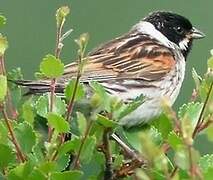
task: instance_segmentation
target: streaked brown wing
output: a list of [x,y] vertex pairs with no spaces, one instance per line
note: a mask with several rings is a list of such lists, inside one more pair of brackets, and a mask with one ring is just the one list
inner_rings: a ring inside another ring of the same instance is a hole
[[[108,82],[113,84],[120,81],[125,80],[142,80],[143,84],[141,85],[146,85],[150,81],[160,80],[162,78],[172,69],[175,64],[174,57],[172,51],[158,42],[144,35],[140,35],[132,33],[118,38],[103,45],[88,55],[88,60],[84,68],[84,72],[81,78],[81,82],[88,82],[92,80],[102,82]],[[37,81],[16,81],[16,84],[29,87],[27,94],[31,94],[48,92],[50,89],[50,79],[44,79]],[[66,83],[71,79],[76,77],[78,67],[77,63],[71,63],[65,67],[65,71],[63,75],[60,79],[57,79],[56,92],[63,92]],[[106,88],[110,89],[109,87]]]
[[[107,81],[119,79],[140,79],[148,81],[152,81],[160,79],[166,75],[172,68],[175,64],[174,57],[171,50],[146,36],[142,35],[136,35],[132,34],[131,36],[127,37],[124,36],[116,39],[102,46],[89,54],[87,63],[84,68],[84,72],[80,81],[87,82],[91,80],[100,81]],[[65,71],[63,78],[59,80],[59,82],[68,81],[72,77],[76,76],[77,67],[77,63],[73,63],[66,66]]]

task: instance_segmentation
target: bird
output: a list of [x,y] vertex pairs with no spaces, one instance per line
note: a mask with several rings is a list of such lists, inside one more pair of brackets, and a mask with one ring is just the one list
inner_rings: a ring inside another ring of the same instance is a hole
[[[121,119],[119,123],[123,126],[128,127],[132,127],[147,123],[152,119],[160,115],[162,111],[161,102],[163,97],[167,97],[171,105],[174,103],[180,91],[184,78],[187,57],[192,47],[193,40],[205,37],[204,33],[194,27],[190,21],[184,16],[168,11],[156,11],[150,13],[136,24],[126,33],[105,43],[88,53],[86,62],[83,73],[79,81],[87,85],[92,81],[96,81],[104,87],[107,93],[120,99],[125,102],[130,102],[142,94],[146,97],[145,102],[132,112]],[[72,78],[76,78],[76,74],[78,67],[78,63],[74,62],[65,66],[64,74],[61,78],[57,79],[56,90],[57,93],[63,93],[65,86]],[[45,80],[31,81],[25,80],[17,81],[17,85],[27,86],[30,94],[43,93],[50,91],[50,80],[46,79]]]

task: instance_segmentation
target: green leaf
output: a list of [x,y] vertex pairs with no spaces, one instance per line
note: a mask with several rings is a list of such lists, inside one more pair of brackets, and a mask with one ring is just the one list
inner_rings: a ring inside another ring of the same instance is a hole
[[[90,88],[91,86],[94,91],[95,95],[97,95],[98,101],[99,101],[98,103],[98,107],[100,102],[101,107],[102,105],[106,111],[110,112],[111,108],[110,107],[110,98],[106,91],[105,90],[103,86],[101,86],[98,82],[92,81],[90,83]],[[94,104],[97,104],[93,102],[91,102]]]
[[201,82],[199,89],[199,94],[201,98],[202,102],[205,102],[206,97],[208,92],[209,92],[209,85],[207,81],[205,80],[207,79],[203,79]]
[[[65,93],[64,91],[67,100],[70,100],[73,96],[75,86],[76,82],[76,80],[71,80],[68,84],[65,89]],[[78,83],[76,92],[75,97],[75,101],[81,100],[85,95],[84,87],[82,83]]]
[[203,104],[198,102],[196,103],[192,102],[187,104],[184,104],[179,110],[178,115],[179,119],[180,117],[182,130],[183,137],[188,144],[189,145],[191,145],[193,143],[193,139],[192,137],[194,129],[199,119],[201,110],[203,106]]
[[47,174],[48,174],[52,172],[56,171],[57,167],[57,165],[55,161],[54,162],[52,161],[53,162],[46,161],[48,162],[44,162],[38,165],[40,166],[38,168],[42,173]]
[[61,116],[58,115],[54,113],[49,113],[47,117],[48,123],[50,126],[51,127],[55,129],[58,133],[64,133],[69,132],[70,126],[69,128],[69,123]]
[[172,120],[168,118],[169,117],[164,114],[163,114],[155,120],[153,122],[154,127],[160,132],[163,138],[163,139],[167,139],[168,135],[172,130],[173,129],[172,124]]
[[28,180],[46,180],[46,178],[44,174],[40,171],[39,170],[34,168],[27,179]]
[[207,154],[203,156],[202,156],[199,161],[199,165],[204,172],[206,172],[210,167],[212,170],[213,166],[213,154]]
[[79,130],[82,136],[83,134],[84,136],[87,126],[87,121],[85,117],[82,113],[78,112],[75,114],[77,114],[77,118]]
[[82,180],[84,179],[93,180],[102,179],[103,175],[103,169],[105,165],[105,158],[103,153],[99,152],[95,152],[93,155],[92,159],[91,160],[88,164],[85,164],[81,165],[81,170],[82,170],[84,174],[83,175]]
[[208,68],[213,69],[213,56],[209,58],[207,63],[208,67]]
[[194,103],[196,102],[190,102],[190,103],[182,105],[179,110],[178,113],[178,117],[181,119],[186,118],[190,120],[192,122],[193,126],[194,127],[195,127],[199,118],[201,110],[203,106],[203,104],[198,102]]
[[162,171],[168,168],[168,159],[165,154],[161,153],[157,155],[154,159],[154,165],[157,170],[161,170]]
[[175,152],[174,160],[177,166],[183,170],[188,170],[190,169],[190,165],[191,163],[193,164],[197,164],[200,158],[199,152],[197,151],[192,147],[190,149],[191,153],[190,154],[190,158],[189,156],[189,152],[188,148],[184,147],[180,148],[179,147],[178,151]]
[[74,138],[71,139],[71,140],[64,142],[64,143],[59,149],[59,155],[62,155],[68,153],[72,152],[70,153],[75,153],[79,150],[81,142],[81,139],[76,137]]
[[129,144],[135,149],[139,152],[141,152],[142,146],[142,144],[137,142],[140,142],[140,133],[137,131],[132,131],[124,130],[123,132],[124,138],[122,138],[122,142],[123,140],[125,143],[125,138],[128,143]]
[[11,70],[7,73],[7,79],[11,80],[9,81],[8,82],[8,86],[10,90],[11,93],[10,93],[12,97],[11,99],[14,107],[19,107],[21,103],[24,103],[21,100],[21,99],[23,96],[21,91],[21,87],[16,85],[14,82],[15,81],[22,79],[23,79],[23,74],[22,76],[21,69],[19,68],[15,68]]
[[97,114],[97,123],[98,123],[107,128],[114,128],[118,125],[115,121],[111,120],[108,118],[100,114]]
[[51,78],[57,78],[61,76],[63,74],[64,70],[64,64],[59,60],[61,59],[58,59],[54,56],[49,54],[44,58],[43,59],[40,65],[40,70],[46,77]]
[[[11,70],[7,73],[7,76],[9,80],[19,80],[23,79],[23,75],[21,71],[21,68],[17,67],[18,68],[15,68]],[[18,86],[13,83],[10,84],[13,85],[16,87],[16,86]]]
[[202,81],[202,79],[197,73],[195,69],[193,67],[192,72],[192,76],[194,80],[196,88],[196,90],[199,90],[201,81]]
[[0,75],[0,101],[3,101],[7,93],[7,80],[6,76],[2,75]]
[[3,37],[0,33],[0,56],[4,55],[5,52],[8,47],[8,42],[6,37]]
[[36,102],[35,107],[38,115],[39,115],[46,118],[47,116],[48,111],[49,113],[49,103],[47,95],[42,95],[44,96],[40,96],[38,100]]
[[[145,171],[146,170],[142,170],[142,167],[140,170],[139,168],[136,172],[136,177],[141,180],[151,180],[151,179]],[[159,178],[159,180],[160,180],[164,179],[161,177],[162,179]]]
[[34,145],[32,152],[34,153],[32,153],[35,158],[36,158],[37,162],[42,162],[44,159],[43,148],[43,144],[41,142],[37,142],[35,146]]
[[[40,96],[35,105],[36,110],[38,115],[42,116],[42,117],[46,118],[49,111],[49,100],[48,95],[42,95],[44,96]],[[65,103],[60,97],[54,96],[55,98],[55,103],[53,108],[53,112],[61,115],[65,114],[66,110],[66,105]]]
[[93,156],[94,150],[96,146],[96,140],[95,136],[89,136],[91,137],[87,137],[83,146],[80,157],[80,162],[85,164],[89,163]]
[[182,136],[184,140],[184,142],[188,145],[192,145],[194,140],[193,139],[193,135],[194,129],[192,123],[188,118],[184,118],[181,122]]
[[0,142],[3,144],[7,144],[8,142],[8,129],[5,125],[4,121],[1,119],[0,120]]
[[93,109],[97,109],[101,107],[102,109],[103,107],[102,108],[103,104],[103,99],[97,94],[93,94],[91,98],[90,99],[90,104]]
[[22,163],[17,166],[9,172],[8,177],[9,180],[21,180],[28,179],[28,178],[31,173],[33,169],[33,167],[32,163],[28,161],[29,162]]
[[30,100],[25,101],[23,105],[22,106],[22,116],[25,121],[32,125],[33,125],[34,119],[34,115],[35,117],[32,105],[32,99],[28,99]]
[[169,144],[174,150],[178,150],[179,147],[183,146],[183,142],[181,138],[174,132],[170,132],[172,133],[169,133],[167,140]]
[[15,155],[11,148],[9,146],[2,144],[0,144],[0,168],[1,170],[6,167],[7,167],[7,165],[15,159]]
[[81,171],[75,170],[71,170],[73,171],[60,172],[56,172],[51,174],[50,179],[51,180],[67,180],[65,179],[69,180],[67,179],[73,180],[71,179],[76,180],[81,180],[81,178],[83,174],[83,172]]
[[57,169],[58,171],[62,171],[68,166],[70,161],[72,161],[70,159],[70,155],[69,154],[65,154],[61,156],[58,156],[57,161]]
[[179,150],[175,152],[174,160],[176,165],[180,168],[184,170],[185,170],[189,169],[190,165],[188,154],[188,152],[183,148],[179,149]]
[[145,98],[143,94],[141,94],[141,95],[135,98],[132,102],[128,103],[129,104],[125,106],[125,108],[121,111],[119,116],[118,119],[121,119],[135,110],[141,105],[144,103]]
[[210,124],[207,128],[205,132],[208,138],[208,140],[213,141],[213,124]]
[[20,123],[16,125],[14,129],[16,136],[17,139],[21,147],[21,150],[25,153],[31,153],[32,151],[33,146],[36,144],[36,138],[35,131],[31,128],[33,127],[26,122],[22,122],[24,123]]
[[0,171],[0,180],[5,180],[6,179],[2,173]]
[[40,72],[36,72],[35,71],[34,76],[36,79],[37,80],[45,79],[46,78],[45,74],[44,74]]
[[6,18],[4,16],[0,15],[0,27],[4,26],[6,23]]
[[213,168],[209,168],[206,172],[203,173],[203,179],[206,180],[212,180],[213,174]]
[[161,135],[157,130],[156,128],[152,127],[146,130],[147,131],[140,132],[139,137],[140,137],[140,141],[138,142],[142,142],[141,144],[142,148],[142,152],[150,161],[154,161],[158,160],[159,157],[164,155],[164,154],[160,147],[162,143],[162,139]]

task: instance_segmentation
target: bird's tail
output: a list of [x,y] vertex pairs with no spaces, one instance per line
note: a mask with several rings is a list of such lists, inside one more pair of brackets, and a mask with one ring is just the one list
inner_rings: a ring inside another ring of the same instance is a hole
[[[48,80],[39,81],[38,79],[38,81],[24,80],[18,80],[14,81],[11,81],[14,83],[18,85],[19,86],[27,87],[28,89],[28,91],[24,94],[27,95],[36,94],[40,94],[45,93],[50,91],[50,81]],[[58,93],[63,93],[64,89],[64,86],[60,84],[57,83],[55,87],[55,92]]]

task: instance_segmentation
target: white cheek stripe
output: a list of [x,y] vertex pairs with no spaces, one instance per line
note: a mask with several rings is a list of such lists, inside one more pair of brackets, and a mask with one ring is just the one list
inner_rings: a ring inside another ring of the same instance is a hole
[[159,31],[155,28],[155,26],[148,22],[144,21],[141,21],[133,27],[133,31],[135,29],[140,32],[144,34],[150,35],[152,37],[156,39],[166,46],[166,47],[174,49],[177,48],[177,45],[172,42],[165,36]]
[[187,50],[189,41],[186,37],[184,40],[183,38],[183,40],[179,42],[179,46],[181,50]]

